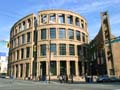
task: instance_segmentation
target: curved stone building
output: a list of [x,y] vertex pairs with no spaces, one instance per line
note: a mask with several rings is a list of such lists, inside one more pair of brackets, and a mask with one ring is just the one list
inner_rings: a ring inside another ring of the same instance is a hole
[[37,15],[31,14],[21,19],[16,23],[13,26],[10,33],[10,42],[9,59],[8,70],[8,74],[14,76],[14,78],[23,79],[30,77],[35,78],[42,77],[42,78],[46,76],[48,80],[53,79],[57,79],[59,75],[74,75],[74,79],[78,78],[83,74],[87,73],[87,60],[88,48],[87,50],[88,39],[87,22],[83,17],[78,14],[74,13],[70,11],[60,10],[46,10],[44,11],[40,11]]

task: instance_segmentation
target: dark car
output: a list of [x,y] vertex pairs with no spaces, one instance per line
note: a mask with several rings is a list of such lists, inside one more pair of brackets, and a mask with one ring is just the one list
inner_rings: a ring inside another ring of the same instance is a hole
[[120,79],[116,77],[110,77],[110,82],[120,82]]
[[96,81],[99,82],[110,82],[110,78],[107,76],[99,76]]

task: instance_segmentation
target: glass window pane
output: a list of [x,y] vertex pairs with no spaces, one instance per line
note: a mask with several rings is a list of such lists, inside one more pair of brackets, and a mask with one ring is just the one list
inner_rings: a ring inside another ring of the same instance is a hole
[[27,42],[30,42],[30,32],[28,32],[27,35]]
[[40,46],[41,52],[41,56],[45,56],[46,54],[46,44],[44,44]]
[[60,49],[59,47],[60,55],[66,55],[66,44],[60,44]]
[[26,50],[26,58],[29,58],[30,54],[30,47],[27,47]]
[[69,36],[68,34],[69,38],[70,39],[74,39],[74,31],[71,29],[69,29],[68,32]]
[[60,28],[59,31],[59,38],[64,39],[66,38],[66,33],[64,28]]
[[72,16],[68,16],[67,18],[68,24],[73,24],[73,17]]
[[76,18],[75,20],[76,26],[80,26],[79,18]]
[[69,47],[69,55],[75,55],[74,45],[72,44],[70,44]]
[[64,22],[65,24],[65,18],[64,14],[59,14],[58,17],[59,23],[63,24]]
[[56,69],[56,61],[51,61],[50,63],[50,67],[51,71],[50,69],[52,75],[56,75],[57,74]]
[[46,29],[41,29],[41,39],[46,39]]
[[56,55],[56,44],[51,44],[50,47],[50,51],[55,54],[53,55]]
[[47,15],[41,15],[41,23],[46,23],[47,21]]
[[76,31],[76,39],[80,41],[80,31]]
[[54,39],[55,37],[56,39],[56,29],[54,28],[50,28],[50,38]]
[[26,43],[25,42],[25,35],[23,33],[22,38],[22,44]]
[[51,14],[50,17],[49,23],[55,23],[56,19],[55,14]]
[[86,34],[82,33],[82,41],[85,42],[85,35]]

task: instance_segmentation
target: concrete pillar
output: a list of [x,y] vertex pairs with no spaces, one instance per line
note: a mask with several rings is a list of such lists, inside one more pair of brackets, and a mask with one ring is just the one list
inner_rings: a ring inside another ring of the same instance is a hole
[[70,73],[70,61],[67,61],[66,65],[67,63],[66,67],[67,65],[67,74],[69,77]]
[[60,75],[60,61],[57,61],[57,76]]
[[20,78],[21,70],[20,64],[18,64],[18,78]]
[[48,76],[49,70],[49,61],[46,61],[46,76]]
[[16,65],[14,65],[14,78],[16,78]]
[[76,76],[80,75],[79,74],[78,69],[78,61],[75,61],[75,71],[76,69],[75,73],[76,71]]
[[26,64],[23,64],[23,79],[25,79],[26,75]]
[[40,62],[37,62],[37,77],[39,77],[40,73]]

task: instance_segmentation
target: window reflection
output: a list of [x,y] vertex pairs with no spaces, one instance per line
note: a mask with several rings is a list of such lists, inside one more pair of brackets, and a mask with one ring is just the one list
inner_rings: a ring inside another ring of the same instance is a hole
[[63,28],[59,28],[59,38],[64,39],[65,39],[66,35],[65,29]]

